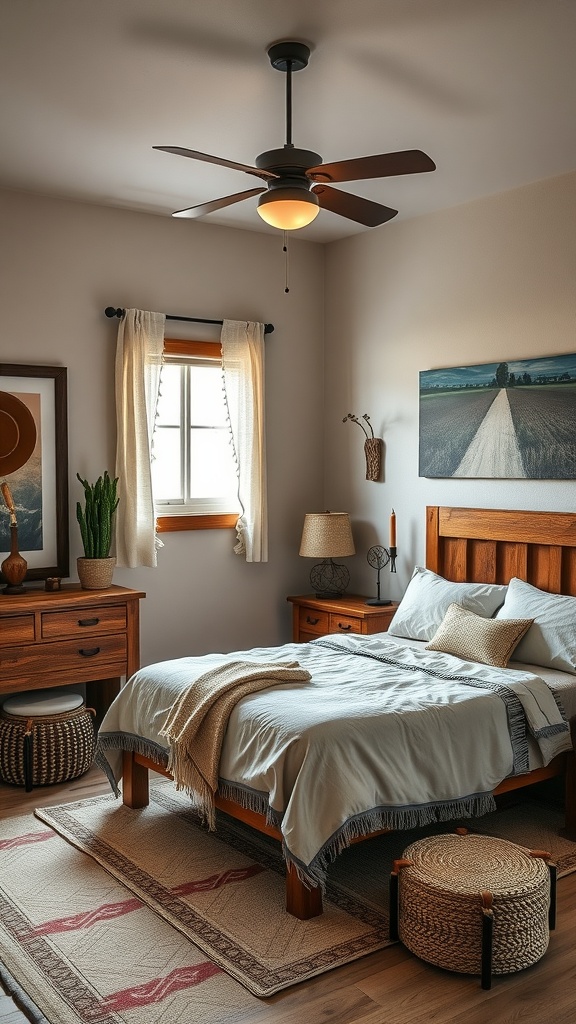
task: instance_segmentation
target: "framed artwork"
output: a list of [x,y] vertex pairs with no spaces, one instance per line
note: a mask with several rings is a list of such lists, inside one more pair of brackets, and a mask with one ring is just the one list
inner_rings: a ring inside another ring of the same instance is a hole
[[576,354],[421,371],[420,376],[419,405],[419,476],[431,478],[462,478],[576,480]]
[[[18,548],[28,564],[26,580],[44,579],[54,576],[69,577],[68,453],[67,406],[67,368],[58,366],[40,366],[0,363],[0,390],[16,396],[31,411],[36,427],[36,443],[31,456],[23,466],[5,477],[15,504],[18,522]],[[10,520],[6,509],[0,501],[0,562],[7,556],[10,546]],[[0,572],[0,582],[5,580]]]

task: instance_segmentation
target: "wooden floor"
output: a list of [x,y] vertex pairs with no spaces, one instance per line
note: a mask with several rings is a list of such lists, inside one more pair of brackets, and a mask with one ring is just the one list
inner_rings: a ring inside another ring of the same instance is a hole
[[[491,990],[482,991],[478,978],[445,972],[421,962],[400,945],[396,945],[285,991],[260,1003],[255,1011],[237,1017],[238,1024],[374,1024],[511,1024],[576,1024],[576,873],[559,881],[557,927],[552,934],[548,951],[538,964],[518,974],[494,977]],[[93,769],[80,779],[68,784],[37,789],[28,795],[18,788],[0,784],[0,818],[29,813],[37,806],[66,802],[109,791],[108,782],[97,769]],[[22,1024],[24,1017],[15,1013],[13,1003],[0,995],[0,1024]]]

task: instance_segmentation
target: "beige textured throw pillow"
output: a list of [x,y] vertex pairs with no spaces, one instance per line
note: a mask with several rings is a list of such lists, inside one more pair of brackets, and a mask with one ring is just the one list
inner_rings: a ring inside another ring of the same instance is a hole
[[497,667],[506,667],[514,649],[532,624],[533,619],[516,619],[498,620],[481,617],[457,604],[451,604],[442,622],[430,643],[426,645],[426,650],[435,650],[451,654],[462,659]]

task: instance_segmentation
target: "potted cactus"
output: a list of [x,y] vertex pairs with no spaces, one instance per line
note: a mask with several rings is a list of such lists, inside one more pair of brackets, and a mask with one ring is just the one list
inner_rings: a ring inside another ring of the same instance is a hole
[[84,488],[84,509],[78,500],[76,508],[76,516],[79,524],[84,550],[84,556],[77,559],[78,574],[81,585],[84,589],[105,589],[111,585],[116,559],[110,555],[113,517],[118,504],[117,489],[118,478],[112,480],[106,470],[94,484],[90,484],[77,473],[77,477]]

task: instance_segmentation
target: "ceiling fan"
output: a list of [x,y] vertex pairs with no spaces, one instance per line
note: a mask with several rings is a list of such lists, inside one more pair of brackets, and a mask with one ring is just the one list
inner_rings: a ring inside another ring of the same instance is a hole
[[432,171],[436,166],[432,159],[420,150],[409,150],[326,163],[318,153],[293,147],[292,138],[292,73],[307,67],[311,49],[306,44],[294,41],[281,41],[271,46],[267,52],[273,68],[286,74],[286,141],[282,149],[271,150],[258,155],[253,166],[177,146],[155,146],[154,149],[242,171],[261,179],[267,184],[172,213],[174,217],[197,218],[260,194],[258,213],[268,223],[282,230],[298,229],[312,222],[322,208],[369,227],[374,227],[392,219],[398,211],[364,198],[330,187],[333,182],[343,182]]

